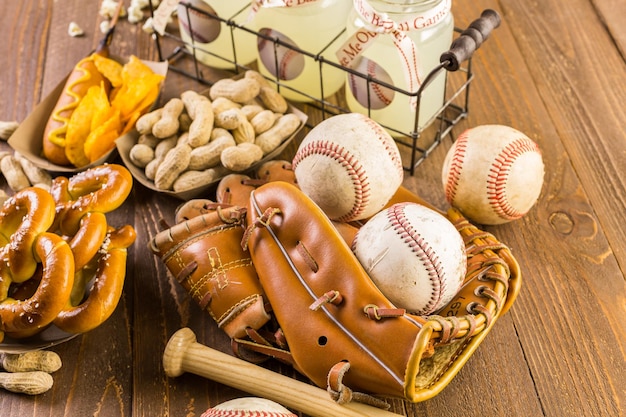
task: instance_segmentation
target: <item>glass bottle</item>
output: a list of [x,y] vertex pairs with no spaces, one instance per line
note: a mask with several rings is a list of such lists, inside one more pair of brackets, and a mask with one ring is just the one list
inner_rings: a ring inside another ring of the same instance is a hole
[[[235,61],[238,65],[247,66],[256,59],[256,35],[234,26],[231,37],[231,28],[227,23],[213,17],[217,16],[222,19],[232,21],[240,25],[245,23],[249,15],[251,8],[250,0],[182,0],[178,6],[177,12],[181,38],[190,52],[201,62],[211,67],[225,69],[235,69]],[[193,8],[204,11],[204,13],[200,13]]]
[[[437,67],[441,54],[449,49],[452,42],[454,21],[451,11],[451,0],[353,0],[354,6],[349,15],[346,27],[348,40],[337,53],[341,64],[382,82],[392,85],[402,91],[397,91],[372,82],[368,87],[366,79],[347,72],[346,98],[349,109],[354,112],[368,114],[368,104],[371,111],[370,118],[391,129],[390,133],[394,136],[415,131],[416,97],[405,93],[414,93],[431,70]],[[433,81],[425,87],[420,97],[419,129],[425,128],[444,103],[446,79],[446,71],[441,71]]]
[[[293,47],[311,54],[321,56],[326,60],[337,63],[335,52],[344,41],[346,19],[352,5],[350,0],[266,0],[261,2],[252,24],[261,35],[257,43],[257,59],[259,70],[262,74],[281,83],[280,93],[286,98],[293,101],[306,102],[325,98],[337,92],[345,83],[345,70],[328,64],[322,65],[312,57],[292,49]],[[280,45],[273,40],[278,39],[292,47]]]

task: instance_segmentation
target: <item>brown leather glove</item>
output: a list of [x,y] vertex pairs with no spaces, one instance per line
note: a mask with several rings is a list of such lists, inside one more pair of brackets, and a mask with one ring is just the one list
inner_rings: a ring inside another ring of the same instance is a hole
[[[375,396],[401,397],[416,402],[430,398],[442,390],[462,367],[491,328],[499,315],[509,307],[517,294],[520,282],[518,266],[507,248],[489,234],[480,231],[471,225],[455,210],[448,215],[466,241],[468,253],[468,272],[464,287],[454,300],[437,315],[422,317],[409,314],[391,304],[375,286],[342,237],[322,211],[295,186],[282,182],[262,185],[251,193],[247,228],[244,243],[249,249],[260,280],[284,337],[283,350],[290,355],[293,366],[319,386],[326,387],[337,402],[369,401]],[[253,349],[265,350],[262,343],[245,342]]]
[[245,337],[248,328],[259,329],[270,319],[264,304],[263,290],[259,282],[248,251],[242,250],[240,243],[243,237],[246,209],[236,206],[215,204],[207,200],[192,200],[179,208],[176,218],[182,221],[172,227],[157,234],[149,243],[150,249],[160,257],[171,273],[202,309],[207,311],[220,327],[232,338]]

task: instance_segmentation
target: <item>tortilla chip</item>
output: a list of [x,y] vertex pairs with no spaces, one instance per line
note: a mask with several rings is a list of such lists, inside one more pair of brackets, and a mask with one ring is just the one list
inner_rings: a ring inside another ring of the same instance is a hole
[[84,151],[84,144],[92,129],[94,119],[98,119],[97,113],[103,111],[108,111],[109,107],[107,94],[103,85],[91,87],[73,112],[69,122],[66,136],[65,151],[66,156],[71,163],[77,167],[82,167],[90,163]]
[[115,146],[115,140],[120,136],[122,128],[119,111],[114,110],[110,118],[91,131],[84,144],[84,152],[90,162],[94,162],[112,150]]
[[94,53],[92,56],[95,65],[99,72],[106,78],[107,78],[113,87],[120,87],[123,83],[123,79],[122,75],[123,67],[121,64],[114,60],[103,56],[99,54]]

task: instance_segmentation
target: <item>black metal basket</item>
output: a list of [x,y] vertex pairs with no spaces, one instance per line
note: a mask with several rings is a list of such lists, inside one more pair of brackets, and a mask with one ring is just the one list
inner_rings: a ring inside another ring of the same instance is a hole
[[[225,57],[224,51],[210,51],[197,44],[193,40],[186,42],[176,33],[166,31],[161,35],[155,33],[154,37],[160,60],[168,60],[170,70],[192,78],[203,84],[211,85],[212,81],[205,76],[207,67],[197,58],[197,53],[207,54],[232,66],[231,71],[236,74],[256,67],[238,63],[235,38],[235,31],[244,31],[274,44],[275,59],[279,60],[276,52],[279,46],[307,56],[319,63],[320,97],[315,97],[284,84],[278,77],[272,78],[265,77],[279,89],[290,89],[310,99],[305,106],[317,108],[321,113],[321,120],[338,114],[352,112],[332,96],[324,98],[323,90],[324,82],[322,74],[324,66],[332,66],[364,80],[368,88],[373,83],[402,95],[416,99],[417,104],[413,126],[410,131],[403,131],[398,127],[378,122],[391,133],[397,144],[408,149],[410,154],[409,161],[403,161],[404,167],[412,176],[418,166],[441,142],[446,136],[450,135],[454,126],[468,115],[469,86],[474,78],[471,62],[472,54],[486,39],[492,30],[500,25],[500,16],[494,10],[487,10],[465,30],[454,28],[457,35],[449,51],[442,54],[439,65],[431,70],[417,91],[410,92],[374,78],[370,75],[340,65],[327,59],[322,55],[301,49],[278,38],[268,36],[237,23],[233,20],[220,17],[181,1],[182,10],[186,13],[189,24],[189,32],[193,32],[189,15],[190,11],[204,15],[209,19],[215,19],[228,26],[231,35],[232,59]],[[422,96],[434,78],[442,71],[446,73],[445,99],[443,104],[430,119],[424,122],[420,121],[420,104]],[[167,51],[161,38],[172,39],[174,47]],[[371,97],[367,96],[367,116],[377,120],[371,113]],[[192,59],[192,65],[181,65],[184,59]],[[300,103],[291,103],[298,107]],[[343,31],[336,35],[341,36]]]

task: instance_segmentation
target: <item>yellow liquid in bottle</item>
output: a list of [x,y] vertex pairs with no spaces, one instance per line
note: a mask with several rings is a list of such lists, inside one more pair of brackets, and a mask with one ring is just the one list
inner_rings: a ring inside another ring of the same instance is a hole
[[[348,12],[352,6],[351,1],[343,0],[319,0],[310,4],[297,7],[260,8],[252,24],[258,32],[273,39],[278,38],[285,42],[313,55],[320,55],[327,61],[337,62],[335,52],[345,40],[344,28]],[[288,47],[281,46],[270,40],[259,37],[257,47],[259,72],[269,78],[281,82],[280,93],[289,100],[303,102],[323,99],[337,92],[345,83],[345,71],[328,64],[321,64],[312,57],[299,53]]]
[[225,69],[235,69],[235,63],[242,65],[248,65],[253,62],[256,57],[256,35],[236,27],[232,28],[232,37],[231,28],[227,23],[198,12],[184,5],[183,3],[190,5],[209,14],[214,15],[226,20],[231,20],[240,25],[244,24],[250,12],[250,1],[232,0],[182,0],[178,7],[178,15],[181,39],[185,42],[187,49],[201,62],[211,67]]
[[[409,95],[374,84],[370,84],[369,99],[370,117],[388,129],[391,135],[397,137],[414,131],[416,114],[410,103],[411,99]],[[374,78],[394,86],[405,92],[409,92],[401,59],[397,49],[393,44],[390,34],[379,34],[373,44],[364,50],[358,63],[354,69],[363,74],[369,74]],[[412,30],[405,33],[415,42],[418,54],[418,75],[421,83],[427,74],[439,64],[440,55],[449,49],[452,42],[453,28],[453,18],[451,13],[438,24],[421,30]],[[433,81],[423,90],[421,97],[418,129],[423,129],[443,105],[446,85],[446,73],[442,70]],[[364,79],[348,74],[346,84],[346,99],[349,110],[368,115],[368,89]],[[347,26],[347,37],[365,25],[355,10],[349,14]],[[393,13],[388,16],[393,19]]]

